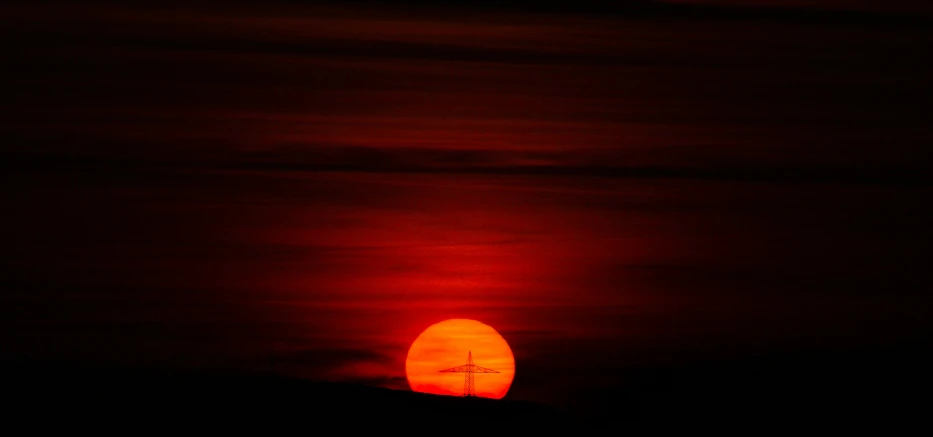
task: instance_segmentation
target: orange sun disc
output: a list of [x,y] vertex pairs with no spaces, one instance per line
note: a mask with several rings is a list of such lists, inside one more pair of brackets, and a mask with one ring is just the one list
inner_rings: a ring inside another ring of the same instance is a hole
[[[461,396],[465,395],[466,387],[468,354],[472,356],[475,372],[473,371],[475,396],[499,399],[506,395],[514,378],[515,366],[513,354],[505,339],[493,328],[478,321],[466,319],[450,319],[432,325],[420,334],[410,347],[406,361],[406,374],[411,390],[418,392]],[[485,373],[486,369],[498,373]],[[445,369],[453,371],[440,372]]]

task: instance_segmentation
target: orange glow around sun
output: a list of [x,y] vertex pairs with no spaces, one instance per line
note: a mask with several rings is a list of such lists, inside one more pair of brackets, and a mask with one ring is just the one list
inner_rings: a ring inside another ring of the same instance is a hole
[[467,361],[467,355],[471,352],[475,365],[495,370],[501,373],[475,373],[475,394],[480,397],[500,399],[506,395],[514,378],[515,366],[513,354],[505,339],[493,328],[478,321],[466,319],[450,319],[430,326],[418,336],[409,349],[406,361],[406,373],[409,384],[413,391],[427,393],[462,396],[464,392],[464,373],[441,373],[440,370],[464,365]]

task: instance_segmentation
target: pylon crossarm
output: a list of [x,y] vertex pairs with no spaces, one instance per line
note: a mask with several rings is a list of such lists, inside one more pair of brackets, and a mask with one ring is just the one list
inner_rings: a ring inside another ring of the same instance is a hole
[[461,365],[463,366],[459,366],[442,370],[438,371],[441,372],[452,372],[461,373],[474,371],[475,370],[471,370],[471,366],[467,365]]
[[495,370],[482,367],[474,365],[472,371],[472,372],[477,373],[501,373]]

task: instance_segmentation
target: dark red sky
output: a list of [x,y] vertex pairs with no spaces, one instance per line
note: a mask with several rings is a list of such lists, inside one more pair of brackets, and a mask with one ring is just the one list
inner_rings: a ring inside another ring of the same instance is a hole
[[4,80],[4,240],[7,246],[0,339],[5,356],[131,365],[236,369],[262,367],[273,359],[281,372],[404,388],[404,352],[422,328],[449,317],[475,318],[493,326],[510,342],[518,363],[511,397],[551,402],[621,383],[628,369],[772,351],[863,347],[916,340],[928,323],[930,215],[922,206],[930,197],[929,50],[933,40],[924,14],[898,15],[914,2],[891,2],[885,15],[827,0],[834,12],[738,7],[629,7],[526,10],[365,2],[350,7],[293,2],[195,6],[45,3],[2,6],[9,72]]

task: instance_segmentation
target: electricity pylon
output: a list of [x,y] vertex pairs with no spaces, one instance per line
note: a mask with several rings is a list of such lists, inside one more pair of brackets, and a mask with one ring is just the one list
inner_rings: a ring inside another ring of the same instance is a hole
[[467,364],[438,371],[441,372],[465,373],[464,386],[464,397],[475,397],[474,373],[500,373],[498,371],[474,365],[471,351],[469,351],[468,354]]

